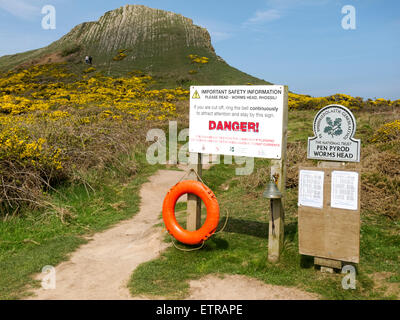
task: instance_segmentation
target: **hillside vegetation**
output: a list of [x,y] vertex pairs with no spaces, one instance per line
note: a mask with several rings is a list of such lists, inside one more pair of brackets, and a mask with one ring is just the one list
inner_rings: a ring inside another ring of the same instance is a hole
[[136,144],[141,143],[147,128],[156,123],[177,116],[175,103],[188,98],[188,91],[181,88],[174,89],[152,90],[148,88],[153,81],[151,77],[136,74],[121,78],[104,77],[100,74],[79,76],[68,72],[63,65],[45,65],[33,67],[19,72],[12,72],[0,77],[0,170],[2,175],[0,201],[2,216],[24,204],[41,205],[42,190],[47,190],[62,182],[80,180],[77,172],[93,167],[100,169],[112,163],[116,163],[121,153],[129,153]]
[[[140,71],[134,71],[123,77],[113,77],[105,76],[93,67],[87,67],[79,73],[72,73],[68,64],[49,64],[30,67],[26,69],[0,74],[0,169],[2,174],[0,200],[1,215],[5,215],[25,205],[37,206],[42,204],[43,192],[65,182],[75,182],[79,180],[77,172],[95,167],[100,169],[115,162],[121,152],[129,153],[136,144],[143,143],[147,128],[162,125],[168,120],[180,118],[183,112],[177,112],[177,103],[181,106],[185,105],[183,113],[188,114],[187,102],[189,98],[189,91],[182,87],[171,89],[155,89],[157,82],[150,76]],[[330,103],[339,103],[356,110],[372,110],[389,111],[398,106],[398,101],[391,102],[380,99],[373,101],[366,101],[340,94],[324,98],[319,98],[290,94],[290,110],[318,109]],[[375,142],[383,142],[397,138],[399,130],[398,122],[393,122],[376,132]],[[185,58],[198,73],[202,73],[203,69],[209,62],[209,58],[195,55],[190,55]]]

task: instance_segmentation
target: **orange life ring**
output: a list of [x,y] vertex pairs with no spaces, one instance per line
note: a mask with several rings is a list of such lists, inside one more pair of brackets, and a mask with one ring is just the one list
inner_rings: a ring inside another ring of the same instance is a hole
[[[177,240],[182,243],[190,245],[197,245],[209,239],[216,231],[219,221],[219,206],[213,191],[203,184],[197,181],[187,180],[188,181],[183,181],[174,186],[168,193],[163,204],[163,219],[169,233]],[[199,197],[204,202],[207,209],[207,216],[204,225],[198,230],[192,232],[184,229],[180,226],[176,219],[175,212],[175,206],[179,198],[185,194],[193,194]]]

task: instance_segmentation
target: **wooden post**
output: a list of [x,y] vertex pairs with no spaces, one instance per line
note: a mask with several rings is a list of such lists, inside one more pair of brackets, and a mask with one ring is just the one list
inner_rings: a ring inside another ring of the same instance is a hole
[[[201,226],[201,207],[202,203],[201,199],[196,196],[192,194],[187,194],[187,224],[186,229],[189,231],[194,231],[198,230]],[[202,174],[202,153],[191,153],[189,163],[189,170],[195,170],[195,172],[191,171],[187,179],[192,180],[198,181],[199,180],[196,174],[197,173],[201,178]]]
[[[269,228],[268,251],[268,260],[271,262],[278,262],[279,260],[281,251],[283,246],[284,234],[284,229],[283,208],[281,199],[272,199],[272,209],[273,207],[272,213],[270,216]],[[274,220],[272,223],[272,215]]]
[[[282,141],[281,160],[272,160],[271,167],[271,178],[276,181],[278,187],[284,198],[271,200],[273,205],[273,211],[270,216],[269,227],[268,254],[268,260],[271,262],[275,262],[279,261],[281,251],[283,247],[284,237],[284,199],[286,192],[286,166],[287,150],[288,104],[288,87],[285,86],[284,100],[283,121]],[[275,230],[271,227],[274,223]],[[272,216],[274,220],[272,224]]]

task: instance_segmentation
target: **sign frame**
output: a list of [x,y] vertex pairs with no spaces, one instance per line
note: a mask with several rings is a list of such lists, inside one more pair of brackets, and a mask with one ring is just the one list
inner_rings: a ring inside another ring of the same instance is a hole
[[[349,162],[355,162],[359,163],[361,160],[361,139],[354,139],[357,127],[356,119],[351,111],[347,107],[337,104],[331,104],[321,109],[314,118],[313,127],[314,137],[308,137],[307,158],[310,159],[324,161]],[[323,133],[320,127],[321,123],[324,119],[331,122],[326,125]],[[343,118],[347,123],[347,132],[344,132],[341,128],[341,124],[343,123]],[[333,114],[340,116],[333,121],[328,116],[331,109]],[[327,139],[325,135],[332,135],[332,139]],[[320,147],[324,151],[317,151]],[[322,154],[317,156],[315,152]]]
[[[193,153],[199,153],[232,156],[263,158],[274,160],[279,160],[283,157],[282,152],[285,137],[283,128],[287,125],[285,117],[287,98],[287,86],[279,85],[220,85],[216,86],[190,86],[189,152]],[[245,98],[236,100],[237,96]],[[242,92],[241,96],[234,92]],[[232,110],[233,107],[242,108]],[[242,114],[249,114],[247,118]]]

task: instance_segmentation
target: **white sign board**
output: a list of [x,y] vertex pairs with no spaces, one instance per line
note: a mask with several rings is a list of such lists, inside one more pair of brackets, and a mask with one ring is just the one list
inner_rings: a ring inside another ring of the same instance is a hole
[[352,162],[360,162],[360,152],[361,144],[359,140],[353,138],[356,131],[356,121],[351,111],[346,107],[339,105],[329,105],[319,111],[314,120],[314,137],[308,139],[308,158],[312,159],[329,161]]
[[195,153],[255,157],[274,159],[281,159],[283,132],[283,118],[285,90],[285,86],[192,86],[191,90],[190,111],[190,126],[189,151]]
[[331,207],[334,208],[349,210],[358,210],[358,193],[359,175],[357,172],[339,171],[332,171],[331,192]]
[[324,171],[319,171],[301,170],[299,176],[299,198],[298,205],[317,208],[323,208],[324,193]]

